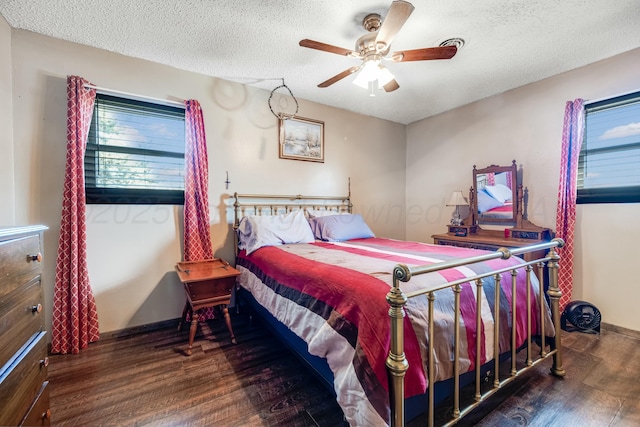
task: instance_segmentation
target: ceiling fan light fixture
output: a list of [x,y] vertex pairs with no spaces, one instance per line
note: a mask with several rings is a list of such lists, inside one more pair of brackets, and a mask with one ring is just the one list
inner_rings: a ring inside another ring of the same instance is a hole
[[392,81],[395,78],[393,74],[386,68],[379,64],[378,85],[381,87]]
[[458,37],[448,38],[441,43],[439,47],[428,47],[394,52],[389,55],[392,42],[414,10],[414,6],[410,2],[403,0],[393,0],[387,12],[383,21],[380,14],[373,13],[366,16],[362,24],[367,33],[362,35],[356,40],[355,49],[351,50],[317,41],[304,39],[299,42],[299,46],[363,60],[360,64],[347,69],[319,84],[320,89],[328,87],[352,74],[356,74],[353,84],[366,89],[373,87],[381,88],[386,92],[393,92],[400,87],[392,73],[379,63],[382,59],[396,62],[406,62],[449,59],[453,58],[457,52],[465,43],[464,39]]
[[374,60],[367,60],[363,65],[353,81],[354,84],[364,89],[369,89],[372,82],[378,81],[378,87],[381,87],[393,80],[394,78],[393,74],[388,69],[381,65],[379,60],[372,59]]
[[379,74],[379,69],[380,61],[375,59],[373,60],[369,60],[365,62],[359,74],[364,79],[368,81],[372,81],[377,79]]
[[364,77],[362,72],[361,72],[357,74],[355,79],[353,80],[353,84],[360,87],[364,89],[368,89],[369,87],[369,80],[368,80]]

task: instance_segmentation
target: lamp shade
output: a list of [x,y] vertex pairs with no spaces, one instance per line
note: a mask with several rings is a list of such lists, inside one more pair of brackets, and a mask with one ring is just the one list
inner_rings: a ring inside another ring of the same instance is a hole
[[353,79],[353,84],[368,90],[370,82],[378,81],[378,86],[381,87],[385,85],[395,78],[393,75],[388,69],[381,65],[379,59],[369,59],[364,62],[354,80]]
[[386,68],[379,64],[378,67],[379,67],[378,82],[379,86],[382,87],[393,80],[394,78],[393,74]]
[[446,205],[447,206],[464,206],[468,205],[468,204],[461,191],[454,191],[449,201]]

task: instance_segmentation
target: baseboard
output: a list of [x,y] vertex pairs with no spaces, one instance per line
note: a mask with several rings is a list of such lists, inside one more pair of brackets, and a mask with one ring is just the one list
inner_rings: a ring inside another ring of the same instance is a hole
[[176,328],[180,319],[178,318],[151,323],[122,329],[114,331],[104,332],[100,333],[100,340],[115,339],[129,336],[152,331],[160,329]]
[[[103,341],[113,339],[117,339],[133,335],[161,329],[172,328],[177,328],[177,325],[180,320],[178,317],[174,319],[171,319],[153,323],[126,328],[118,330],[100,333],[99,341]],[[51,351],[51,342],[48,342],[47,346],[48,354],[53,354]]]
[[640,331],[638,331],[610,324],[602,322],[601,327],[605,330],[617,333],[631,337],[631,338],[640,339]]

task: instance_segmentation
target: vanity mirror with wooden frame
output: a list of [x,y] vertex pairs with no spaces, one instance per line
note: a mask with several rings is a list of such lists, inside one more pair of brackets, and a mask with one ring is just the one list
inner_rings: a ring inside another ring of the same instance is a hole
[[473,200],[471,204],[472,224],[491,224],[513,226],[517,225],[518,205],[518,195],[517,166],[514,160],[511,166],[492,165],[478,170],[474,164],[472,187],[469,192]]
[[[527,189],[522,186],[522,170],[518,171],[515,159],[510,166],[491,165],[478,170],[474,164],[472,184],[469,195],[469,214],[463,221],[462,225],[448,225],[448,232],[432,236],[435,244],[459,246],[487,250],[496,250],[501,247],[519,247],[551,240],[554,236],[553,230],[535,225],[526,219],[526,209]],[[525,256],[525,259],[534,256],[543,258],[544,254],[532,253]]]
[[460,229],[449,225],[449,233],[472,234],[482,231],[481,225],[496,227],[504,226],[507,231],[502,232],[514,238],[538,240],[550,240],[553,234],[550,229],[535,225],[526,218],[528,191],[522,184],[522,170],[518,171],[515,159],[510,166],[491,165],[478,170],[474,164],[472,175],[472,184],[469,195],[470,212]]

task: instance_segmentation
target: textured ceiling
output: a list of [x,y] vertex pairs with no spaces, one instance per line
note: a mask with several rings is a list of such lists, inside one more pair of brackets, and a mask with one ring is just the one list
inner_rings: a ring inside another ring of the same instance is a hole
[[235,0],[231,1],[173,0],[132,1],[128,0],[0,0],[0,12],[11,26],[204,74],[244,83],[270,90],[281,84],[281,77],[297,97],[400,123],[407,124],[474,101],[640,47],[640,2],[636,0],[455,0],[413,1],[415,10],[394,40],[390,51],[434,47],[447,38],[462,37],[467,42],[452,60],[386,63],[400,85],[398,90],[388,93],[381,91],[371,98],[367,91],[352,84],[352,75],[327,88],[318,88],[317,84],[359,63],[357,59],[300,47],[297,42],[306,38],[354,50],[356,39],[366,32],[360,23],[366,14],[376,12],[384,16],[392,0],[288,0]]

